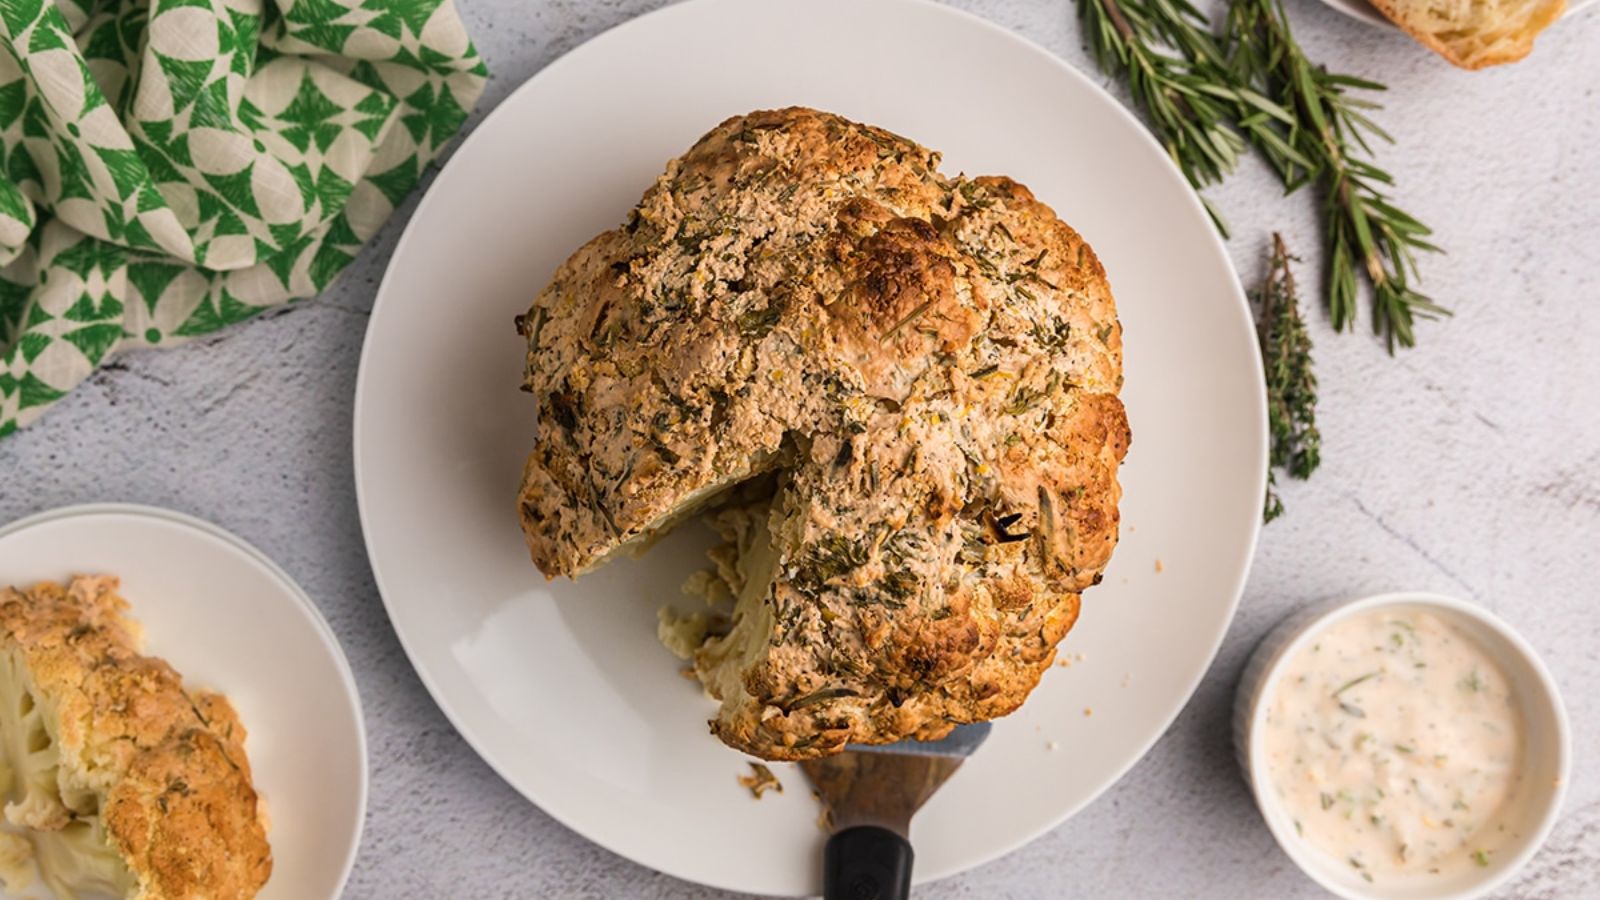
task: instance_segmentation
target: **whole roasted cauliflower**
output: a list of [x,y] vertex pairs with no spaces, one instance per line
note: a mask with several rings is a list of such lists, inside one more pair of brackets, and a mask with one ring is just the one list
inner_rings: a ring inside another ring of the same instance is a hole
[[799,759],[837,752],[847,743],[939,737],[957,724],[1013,711],[1034,687],[1078,613],[1080,591],[1097,582],[1118,538],[1118,468],[1131,439],[1121,401],[1121,332],[1103,267],[1080,236],[1010,178],[943,176],[936,153],[886,131],[811,109],[793,108],[729,118],[668,166],[621,227],[594,238],[563,264],[517,325],[528,340],[525,387],[538,401],[539,434],[525,469],[517,506],[533,560],[546,575],[579,575],[702,510],[719,508],[713,522],[727,537],[718,578],[738,602],[725,627],[710,627],[692,654],[697,675],[722,706],[710,727],[726,744],[767,759]]

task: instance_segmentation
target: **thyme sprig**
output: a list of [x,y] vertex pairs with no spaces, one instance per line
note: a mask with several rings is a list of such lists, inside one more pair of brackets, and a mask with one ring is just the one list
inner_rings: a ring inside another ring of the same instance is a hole
[[1280,235],[1274,233],[1266,278],[1252,296],[1257,311],[1257,333],[1263,361],[1271,442],[1264,517],[1269,522],[1284,511],[1276,489],[1275,469],[1284,469],[1292,478],[1307,479],[1320,463],[1320,436],[1315,421],[1317,382],[1312,370],[1311,341],[1301,314],[1291,264],[1293,259]]
[[[1415,252],[1439,249],[1426,240],[1430,229],[1392,204],[1384,192],[1394,180],[1372,161],[1372,138],[1390,139],[1367,115],[1379,105],[1351,92],[1383,90],[1379,84],[1312,65],[1293,37],[1281,0],[1232,0],[1219,37],[1206,16],[1185,0],[1076,0],[1086,36],[1103,72],[1125,76],[1136,104],[1141,107],[1160,141],[1196,190],[1213,184],[1234,170],[1245,144],[1259,149],[1290,192],[1314,183],[1323,195],[1326,265],[1325,304],[1335,329],[1349,329],[1356,321],[1361,281],[1372,289],[1374,331],[1384,337],[1390,349],[1415,344],[1414,319],[1443,315],[1445,310],[1411,286],[1416,277]],[[1219,210],[1201,197],[1225,236],[1228,232]]]

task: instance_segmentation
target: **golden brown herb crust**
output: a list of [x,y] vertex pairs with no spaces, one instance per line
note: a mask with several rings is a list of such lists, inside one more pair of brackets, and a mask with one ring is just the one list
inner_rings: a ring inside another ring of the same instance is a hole
[[272,860],[243,748],[244,730],[227,699],[214,693],[185,691],[180,676],[163,660],[140,655],[115,577],[77,577],[68,584],[40,583],[24,590],[0,589],[0,642],[21,657],[31,682],[31,692],[53,710],[63,776],[96,788],[108,836],[139,884],[135,897],[151,900],[246,898],[254,896],[271,874]]
[[938,155],[893,134],[811,109],[786,109],[730,118],[670,164],[622,227],[597,237],[566,261],[519,324],[529,342],[525,387],[539,400],[539,438],[525,469],[518,507],[533,559],[547,575],[577,575],[679,517],[685,507],[781,464],[770,526],[780,562],[767,601],[775,620],[760,658],[741,673],[742,696],[727,697],[712,730],[734,747],[768,758],[794,759],[834,752],[847,743],[939,736],[955,724],[1006,714],[1030,692],[1077,615],[1080,590],[1097,581],[1117,539],[1118,466],[1130,441],[1119,390],[1122,340],[1104,270],[1087,244],[1022,186],[1006,178],[949,178],[937,172]]
[[1560,18],[1566,7],[1566,0],[1371,0],[1376,8],[1419,42],[1459,67],[1471,70],[1519,61],[1530,53],[1539,34]]

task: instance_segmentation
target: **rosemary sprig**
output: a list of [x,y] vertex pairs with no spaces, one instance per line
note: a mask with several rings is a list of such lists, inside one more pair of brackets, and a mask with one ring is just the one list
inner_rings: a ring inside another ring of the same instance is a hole
[[1379,104],[1350,94],[1351,90],[1382,91],[1383,85],[1313,66],[1293,38],[1281,0],[1231,0],[1225,26],[1231,71],[1237,81],[1257,85],[1293,118],[1283,141],[1299,152],[1299,159],[1284,155],[1281,143],[1254,141],[1291,191],[1315,179],[1324,189],[1324,225],[1328,241],[1327,305],[1332,323],[1338,331],[1353,326],[1357,316],[1358,282],[1363,275],[1372,287],[1374,332],[1383,335],[1389,348],[1415,345],[1413,319],[1439,317],[1447,312],[1409,284],[1416,276],[1415,252],[1440,250],[1426,239],[1431,230],[1390,202],[1380,187],[1393,185],[1393,178],[1373,164],[1370,138],[1393,140],[1366,115]]
[[[1176,165],[1196,189],[1218,182],[1235,168],[1246,143],[1230,123],[1236,103],[1230,84],[1220,84],[1210,71],[1224,66],[1225,58],[1209,33],[1207,19],[1185,0],[1078,0],[1080,19],[1099,67],[1108,74],[1118,70],[1126,79],[1135,102],[1144,109],[1152,129]],[[1224,235],[1229,232],[1219,211],[1202,195],[1201,199]],[[1169,47],[1179,47],[1180,53],[1170,52]]]
[[[1196,190],[1218,181],[1235,167],[1244,142],[1259,149],[1290,192],[1313,182],[1323,191],[1326,239],[1326,307],[1337,330],[1354,326],[1361,280],[1372,288],[1374,330],[1385,337],[1389,347],[1414,345],[1414,319],[1442,315],[1445,311],[1410,285],[1416,276],[1415,251],[1439,249],[1427,241],[1429,229],[1391,203],[1382,190],[1394,181],[1373,163],[1369,138],[1390,139],[1367,115],[1378,104],[1350,94],[1351,90],[1383,90],[1381,85],[1312,65],[1293,38],[1281,0],[1231,0],[1220,39],[1212,33],[1208,19],[1185,0],[1076,0],[1083,26],[1101,70],[1124,76],[1156,134]],[[1201,197],[1225,236],[1228,230],[1218,209]]]
[[1283,469],[1294,478],[1307,479],[1320,463],[1320,436],[1315,423],[1316,382],[1311,363],[1311,342],[1300,314],[1290,255],[1280,235],[1274,232],[1267,276],[1252,298],[1256,304],[1258,337],[1264,366],[1271,444],[1264,517],[1269,522],[1284,511],[1276,490],[1275,469]]

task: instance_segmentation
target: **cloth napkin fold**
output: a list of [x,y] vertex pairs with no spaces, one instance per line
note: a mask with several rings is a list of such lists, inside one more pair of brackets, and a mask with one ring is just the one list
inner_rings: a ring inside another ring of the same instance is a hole
[[178,344],[325,288],[417,183],[425,167],[459,129],[482,90],[487,74],[452,4],[446,0],[0,0],[0,437],[28,423],[122,348]]

